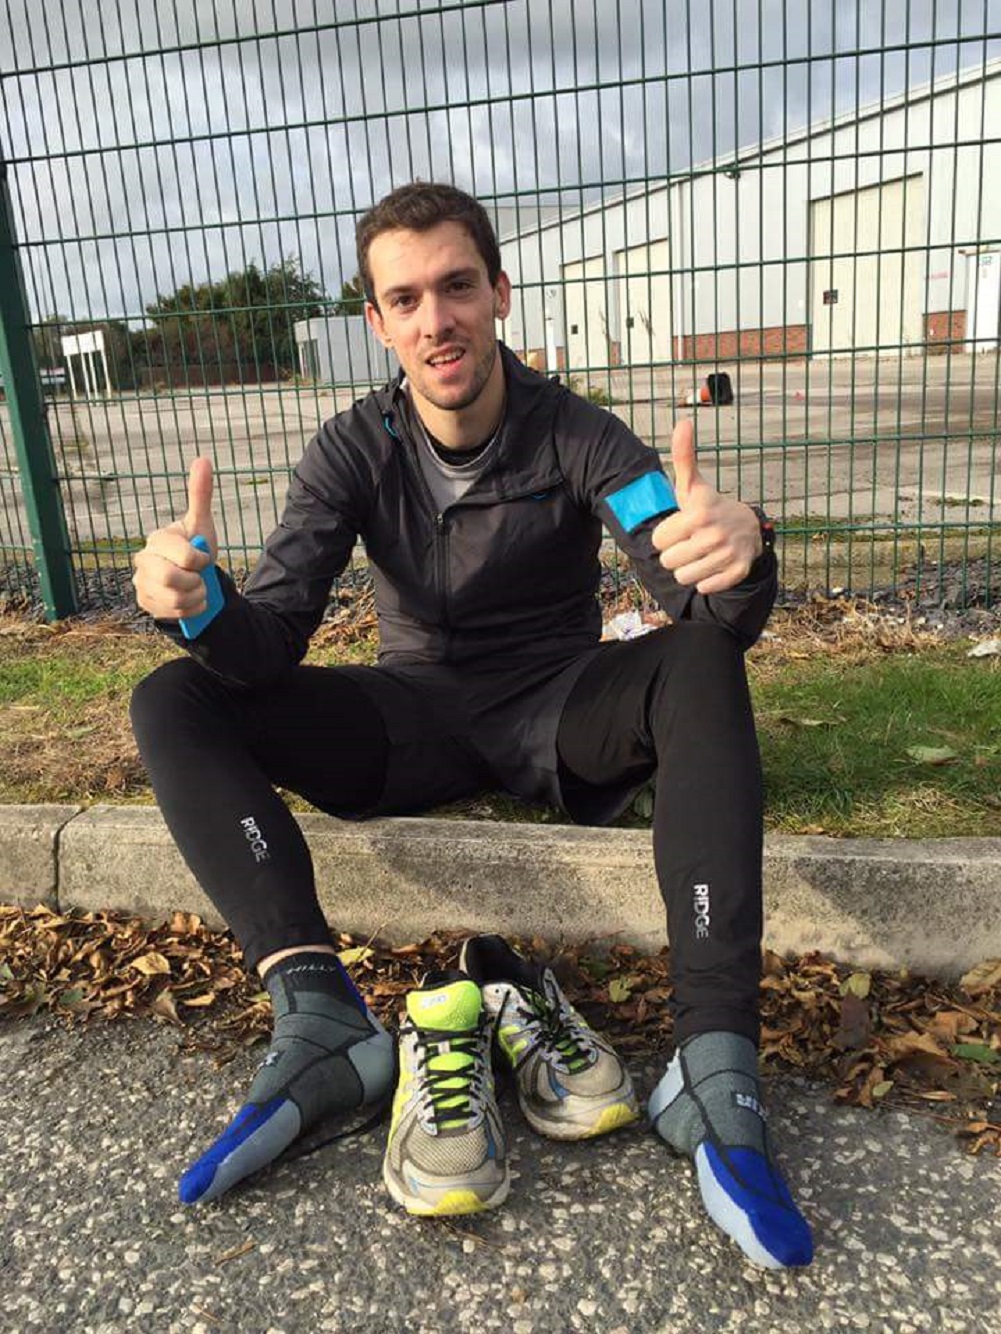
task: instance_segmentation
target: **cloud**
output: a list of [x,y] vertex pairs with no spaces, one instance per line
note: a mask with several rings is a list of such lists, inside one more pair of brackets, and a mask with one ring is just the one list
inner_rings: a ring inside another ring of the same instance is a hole
[[461,5],[452,0],[338,0],[330,7],[313,0],[233,0],[230,6],[126,0],[112,10],[79,0],[46,5],[17,0],[0,15],[0,55],[4,116],[0,134],[9,160],[16,219],[33,310],[85,319],[109,315],[136,318],[156,295],[245,265],[295,254],[333,295],[354,271],[353,228],[356,215],[392,186],[415,177],[449,179],[502,206],[559,201],[566,207],[796,129],[998,53],[1001,0],[910,0],[890,29],[882,2],[832,6],[828,0],[619,0],[616,5],[579,0]]

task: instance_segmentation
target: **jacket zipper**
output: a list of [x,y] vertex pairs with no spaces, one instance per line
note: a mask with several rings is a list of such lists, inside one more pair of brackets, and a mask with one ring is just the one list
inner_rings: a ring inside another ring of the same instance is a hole
[[[434,521],[435,572],[441,624],[444,630],[449,631],[451,627],[448,600],[448,569],[447,552],[449,531],[447,513],[437,511],[434,498],[420,465],[405,448],[408,464],[417,475],[418,483]],[[446,509],[451,510],[461,506],[480,507],[533,497],[542,498],[558,488],[560,481],[538,489],[528,488],[503,498],[489,495],[465,495]],[[403,445],[407,444],[396,430],[393,412],[384,412],[383,419],[385,429],[392,438]]]
[[442,512],[435,515],[437,576],[440,593],[441,617],[443,627],[448,630],[450,626],[447,591],[448,576],[447,555],[448,529],[446,515]]
[[447,548],[448,528],[445,513],[436,511],[434,498],[420,465],[412,457],[405,442],[395,428],[394,417],[390,411],[383,414],[384,427],[390,436],[404,446],[408,466],[415,472],[421,490],[433,519],[434,529],[434,555],[436,588],[440,610],[441,625],[447,631],[450,627],[447,592]]

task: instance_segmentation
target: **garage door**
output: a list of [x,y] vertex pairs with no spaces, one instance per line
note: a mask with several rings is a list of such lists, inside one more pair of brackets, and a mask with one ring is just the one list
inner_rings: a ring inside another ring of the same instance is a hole
[[671,360],[671,283],[667,272],[670,262],[669,241],[662,240],[616,252],[616,270],[621,279],[620,287],[622,291],[620,337],[623,364],[632,365],[655,362],[665,362]]
[[967,255],[968,297],[966,326],[968,338],[965,347],[966,352],[984,352],[996,350],[1001,339],[1001,251]]
[[604,257],[597,256],[590,259],[562,266],[563,296],[566,325],[565,344],[568,350],[568,369],[572,372],[579,369],[603,367],[609,365],[608,330],[612,325],[609,309],[613,284],[605,281]]
[[923,176],[917,175],[811,202],[811,310],[812,352],[839,355],[893,355],[923,348],[922,295],[926,259],[921,251],[902,252],[902,247],[919,247],[927,243]]

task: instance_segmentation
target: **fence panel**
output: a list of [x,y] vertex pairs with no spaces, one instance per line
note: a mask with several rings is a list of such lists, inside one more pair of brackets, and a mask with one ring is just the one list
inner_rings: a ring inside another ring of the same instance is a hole
[[[17,237],[79,604],[115,606],[128,597],[129,557],[147,531],[183,511],[186,468],[196,452],[215,461],[223,561],[247,569],[279,512],[289,472],[319,422],[386,377],[386,361],[365,330],[352,240],[356,218],[391,187],[415,178],[450,180],[476,194],[493,214],[517,295],[501,334],[524,359],[605,404],[666,455],[675,418],[694,412],[703,467],[724,487],[778,515],[784,588],[883,593],[963,604],[997,599],[999,321],[1001,270],[1001,3],[842,4],[839,0],[510,0],[339,0],[323,9],[303,0],[128,3],[10,0],[0,16],[1,147],[7,162]],[[38,586],[6,408],[0,403],[0,592],[37,597]],[[708,394],[708,376],[727,376],[734,398]]]

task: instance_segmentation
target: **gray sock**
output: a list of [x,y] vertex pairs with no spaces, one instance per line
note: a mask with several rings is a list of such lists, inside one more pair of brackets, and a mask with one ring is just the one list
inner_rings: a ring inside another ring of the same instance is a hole
[[701,1198],[709,1217],[737,1244],[752,1263],[772,1270],[810,1264],[814,1253],[810,1226],[798,1209],[771,1152],[765,1116],[761,1100],[756,1045],[746,1037],[723,1031],[698,1034],[682,1044],[650,1099],[648,1112],[655,1131],[675,1150],[692,1158]]
[[676,1151],[693,1157],[698,1144],[708,1137],[729,1148],[746,1146],[768,1156],[766,1114],[762,1103],[758,1069],[758,1055],[754,1043],[744,1036],[722,1031],[694,1035],[679,1048],[650,1099],[648,1110],[654,1129]]
[[264,981],[272,1002],[274,1024],[270,1047],[257,1072],[246,1101],[261,1105],[280,1095],[290,1097],[299,1108],[305,1129],[331,1113],[372,1103],[389,1091],[394,1071],[392,1041],[354,987],[335,955],[313,952],[289,957],[269,970]]
[[267,972],[265,982],[274,1010],[274,1029],[270,1047],[255,1076],[246,1101],[224,1132],[181,1176],[178,1195],[187,1205],[216,1199],[235,1184],[273,1161],[304,1132],[327,1116],[375,1102],[392,1092],[395,1050],[388,1034],[367,1008],[335,955],[311,951],[287,957]]

